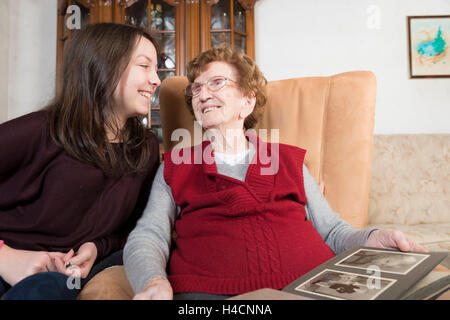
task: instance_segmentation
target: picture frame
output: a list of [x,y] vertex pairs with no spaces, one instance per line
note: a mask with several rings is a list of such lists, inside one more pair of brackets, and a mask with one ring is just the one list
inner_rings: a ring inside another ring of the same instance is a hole
[[408,51],[409,67],[409,79],[420,78],[450,78],[450,15],[436,15],[434,16],[407,16],[407,23]]

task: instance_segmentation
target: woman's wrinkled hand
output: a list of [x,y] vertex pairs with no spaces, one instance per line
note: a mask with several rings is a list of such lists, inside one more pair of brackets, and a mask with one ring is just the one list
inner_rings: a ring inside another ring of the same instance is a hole
[[413,251],[418,252],[428,252],[425,248],[414,241],[410,239],[402,232],[398,230],[383,229],[372,231],[365,245],[369,247],[383,248],[392,249],[398,249],[405,252]]
[[159,278],[151,278],[147,283],[143,290],[134,296],[133,300],[173,300],[173,291],[169,281],[167,279]]

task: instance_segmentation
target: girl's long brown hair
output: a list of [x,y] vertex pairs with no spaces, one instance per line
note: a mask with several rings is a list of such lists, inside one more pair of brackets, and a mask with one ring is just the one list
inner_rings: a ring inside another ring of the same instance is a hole
[[[143,124],[139,117],[129,118],[123,128],[120,128],[115,120],[114,111],[113,95],[118,83],[130,60],[135,47],[141,37],[147,38],[156,46],[153,37],[144,30],[128,25],[109,23],[91,24],[75,33],[63,59],[62,79],[59,79],[61,89],[56,94],[54,101],[45,108],[49,113],[49,130],[52,138],[72,156],[81,161],[92,164],[100,168],[108,175],[119,176],[126,172],[141,172],[147,167],[151,152],[147,139],[150,132]],[[114,144],[109,141],[106,128],[115,134],[118,140],[120,148],[114,148]]]

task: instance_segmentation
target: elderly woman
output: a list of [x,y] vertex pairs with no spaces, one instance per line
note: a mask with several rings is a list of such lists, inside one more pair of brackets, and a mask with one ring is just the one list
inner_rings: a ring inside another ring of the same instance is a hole
[[[303,162],[306,151],[290,145],[266,143],[246,131],[256,123],[257,115],[261,113],[266,100],[265,89],[266,80],[253,60],[241,52],[234,52],[226,45],[202,53],[188,64],[189,83],[185,92],[187,104],[209,138],[199,146],[167,152],[155,178],[147,206],[142,217],[128,239],[124,251],[124,264],[126,273],[135,293],[135,299],[219,299],[266,287],[281,289],[294,280],[348,248],[359,245],[420,251],[425,250],[408,239],[401,232],[386,230],[356,230],[344,221],[330,208]],[[271,174],[263,174],[263,169],[269,166],[259,158],[261,148],[270,155],[270,160],[279,162]],[[172,247],[171,236],[174,227],[177,237]],[[182,158],[191,160],[201,158],[203,162],[193,161],[178,161]]]

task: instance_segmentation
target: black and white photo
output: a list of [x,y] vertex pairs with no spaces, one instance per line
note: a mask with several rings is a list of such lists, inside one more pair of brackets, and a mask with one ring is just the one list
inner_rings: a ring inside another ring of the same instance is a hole
[[393,284],[397,281],[395,279],[381,278],[377,278],[377,285],[373,287],[370,276],[368,276],[352,273],[326,269],[312,278],[296,287],[295,290],[301,292],[305,292],[311,294],[334,299],[367,300],[373,300]]
[[406,274],[415,268],[419,264],[429,256],[427,254],[409,253],[394,251],[376,250],[366,249],[362,249],[357,251],[353,254],[336,263],[336,266],[351,267],[361,269],[367,269],[372,266],[376,266],[382,272],[401,274]]

